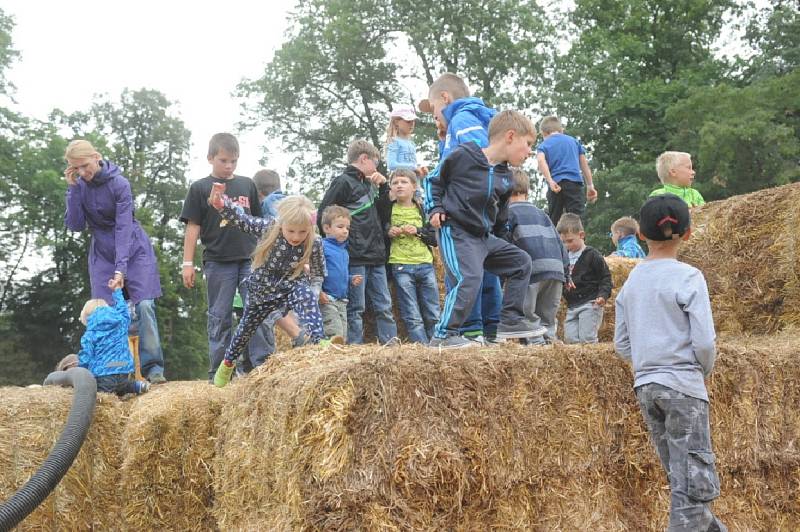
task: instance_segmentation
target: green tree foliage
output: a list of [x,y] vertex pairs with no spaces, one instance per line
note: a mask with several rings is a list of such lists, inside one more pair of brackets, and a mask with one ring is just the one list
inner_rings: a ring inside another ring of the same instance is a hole
[[800,65],[800,3],[796,0],[774,0],[771,6],[762,10],[751,20],[747,26],[746,38],[756,52],[746,63],[747,76],[748,80],[784,75],[795,71]]

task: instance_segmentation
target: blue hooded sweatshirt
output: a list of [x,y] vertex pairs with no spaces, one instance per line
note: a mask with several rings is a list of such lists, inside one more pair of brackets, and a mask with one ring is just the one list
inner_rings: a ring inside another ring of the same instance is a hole
[[86,330],[81,339],[81,349],[78,355],[80,367],[88,369],[96,377],[121,374],[131,374],[134,370],[133,360],[128,343],[128,329],[131,321],[127,305],[122,296],[122,289],[115,289],[112,294],[114,302],[114,307],[107,306],[99,307],[88,317]]
[[348,297],[349,283],[349,258],[347,248],[347,241],[341,243],[332,237],[325,237],[323,240],[323,248],[327,270],[327,274],[324,278],[322,287],[322,291],[336,299],[345,299]]

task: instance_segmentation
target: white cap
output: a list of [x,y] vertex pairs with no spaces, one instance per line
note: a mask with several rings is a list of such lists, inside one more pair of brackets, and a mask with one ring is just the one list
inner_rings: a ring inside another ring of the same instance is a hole
[[398,117],[404,120],[412,121],[417,120],[417,116],[412,106],[398,106],[394,107],[390,114],[390,118]]

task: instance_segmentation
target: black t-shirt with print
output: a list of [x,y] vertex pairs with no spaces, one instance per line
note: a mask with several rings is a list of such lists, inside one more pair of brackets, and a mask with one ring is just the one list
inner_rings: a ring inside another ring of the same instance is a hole
[[221,227],[220,223],[223,219],[217,211],[207,203],[213,183],[224,183],[226,187],[225,194],[237,205],[243,208],[245,213],[259,217],[262,213],[256,187],[250,178],[242,176],[235,176],[229,180],[208,176],[191,184],[182,208],[180,220],[185,223],[191,221],[201,226],[200,238],[204,248],[202,261],[230,262],[248,259],[254,249],[257,240],[255,236],[243,232],[231,223]]

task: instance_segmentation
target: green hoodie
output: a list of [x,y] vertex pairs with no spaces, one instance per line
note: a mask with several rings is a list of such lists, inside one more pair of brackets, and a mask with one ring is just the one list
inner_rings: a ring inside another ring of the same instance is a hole
[[705,204],[705,201],[700,193],[696,190],[690,187],[681,187],[670,184],[664,184],[663,187],[655,190],[648,196],[651,197],[668,193],[676,195],[685,201],[689,207],[701,206]]

